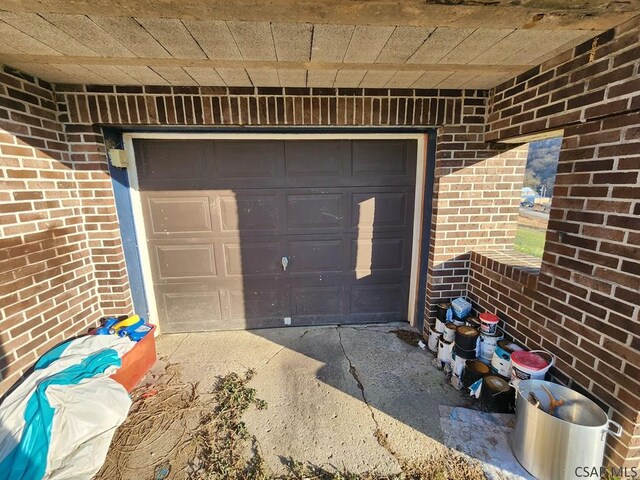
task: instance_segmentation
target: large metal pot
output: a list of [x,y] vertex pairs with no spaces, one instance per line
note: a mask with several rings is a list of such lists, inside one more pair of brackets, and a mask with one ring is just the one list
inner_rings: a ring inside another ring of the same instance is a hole
[[[516,422],[512,440],[512,449],[517,459],[528,472],[540,480],[578,479],[585,467],[599,469],[602,465],[605,444],[607,433],[620,436],[623,428],[617,423],[609,419],[604,411],[595,403],[579,393],[563,386],[542,380],[522,380],[516,387]],[[565,399],[565,404],[557,408],[554,415],[547,414],[550,404],[550,399],[543,386],[547,388],[556,399]],[[615,432],[610,429],[611,425],[616,427]]]

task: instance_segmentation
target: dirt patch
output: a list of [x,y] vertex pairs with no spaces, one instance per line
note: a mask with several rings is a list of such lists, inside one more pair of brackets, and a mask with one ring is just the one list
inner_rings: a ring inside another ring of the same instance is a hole
[[418,333],[410,330],[405,330],[399,329],[397,330],[393,330],[389,332],[394,334],[400,339],[406,343],[416,348],[421,340],[424,344],[424,338]]

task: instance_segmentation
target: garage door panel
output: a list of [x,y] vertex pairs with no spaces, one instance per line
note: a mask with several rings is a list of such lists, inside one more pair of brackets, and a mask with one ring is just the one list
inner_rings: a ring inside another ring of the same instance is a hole
[[208,233],[212,232],[211,210],[208,196],[176,196],[170,197],[160,196],[158,197],[146,197],[147,203],[149,229],[151,234],[155,235]]
[[401,191],[382,192],[376,191],[355,192],[351,197],[351,220],[352,226],[361,229],[367,229],[371,230],[375,228],[386,227],[384,228],[394,227],[398,229],[405,229],[412,220],[413,207],[408,198],[413,196],[413,190],[409,188],[405,190]]
[[341,153],[341,148],[344,149],[344,141],[293,141],[285,143],[285,173],[287,177],[313,177],[317,176],[326,177],[334,177],[338,178],[343,176],[345,155]]
[[253,327],[258,328],[266,326],[282,326],[284,317],[289,315],[288,297],[280,286],[272,283],[268,286],[262,283],[256,282],[250,282],[241,289],[226,291],[230,313],[230,321],[234,323],[246,321],[249,328]]
[[351,291],[351,306],[353,314],[376,314],[374,313],[396,315],[399,317],[406,315],[406,304],[404,301],[404,285],[400,284],[382,285],[377,285],[353,285]]
[[226,276],[272,275],[281,272],[281,261],[283,248],[279,242],[255,242],[248,238],[238,242],[223,243],[225,270]]
[[160,311],[161,328],[165,331],[176,332],[203,331],[228,327],[227,323],[223,317],[221,307],[220,292],[211,285],[203,284],[199,285],[172,285],[169,290],[162,287],[157,294],[159,298],[158,304]]
[[339,286],[330,286],[326,287],[294,287],[291,291],[291,309],[293,318],[298,322],[304,321],[304,323],[310,324],[325,320],[324,316],[340,317],[344,318],[348,313],[348,308],[345,308],[343,299],[345,298],[345,287]]
[[409,178],[415,178],[415,155],[407,155],[408,142],[404,141],[396,141],[386,140],[374,141],[370,140],[362,141],[355,140],[352,144],[353,148],[352,173],[353,177],[375,177],[398,176]]
[[315,239],[307,240],[291,241],[287,242],[286,255],[290,258],[289,271],[293,273],[304,273],[319,272],[340,271],[344,270],[343,253],[343,245],[344,243],[342,239]]
[[389,270],[401,270],[406,267],[405,260],[405,242],[403,238],[376,238],[364,236],[360,236],[351,242],[351,251],[352,259],[351,263],[354,267],[356,272],[356,278],[359,279],[366,275],[374,274],[380,271]]
[[308,193],[306,194],[293,194],[287,195],[287,229],[304,228],[340,228],[345,224],[344,217],[345,193]]
[[274,192],[266,193],[251,193],[243,191],[228,195],[220,195],[218,204],[220,209],[219,214],[222,232],[251,233],[255,234],[259,232],[272,233],[281,228],[282,196]]
[[196,179],[213,174],[213,162],[211,162],[211,155],[212,143],[205,141],[148,140],[143,142],[135,142],[137,165],[140,186],[146,189],[154,183],[164,183]]
[[197,245],[181,244],[183,245],[155,245],[155,256],[159,281],[193,279],[200,279],[207,278],[212,279],[217,276],[216,259],[213,244]]
[[215,143],[216,177],[220,179],[246,179],[253,180],[261,178],[274,178],[283,170],[284,148],[284,143],[280,141],[246,141],[242,142],[221,140]]

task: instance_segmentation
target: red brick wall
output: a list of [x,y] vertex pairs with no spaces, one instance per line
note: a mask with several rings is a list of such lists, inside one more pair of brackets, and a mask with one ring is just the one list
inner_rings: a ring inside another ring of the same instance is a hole
[[637,19],[584,44],[497,88],[489,101],[490,109],[488,138],[496,140],[547,129],[565,128],[544,256],[539,276],[515,267],[519,261],[498,254],[477,252],[472,255],[468,294],[480,309],[498,310],[510,334],[531,347],[543,347],[558,356],[556,377],[596,399],[626,429],[622,439],[609,438],[607,453],[611,465],[640,466],[640,326],[638,300],[640,288],[640,30]]
[[[427,281],[427,308],[430,308],[429,316],[433,321],[435,305],[440,301],[466,295],[469,267],[469,252],[473,250],[501,250],[513,248],[520,202],[520,196],[529,145],[490,145],[482,142],[484,126],[480,124],[455,127],[444,127],[439,130],[437,149],[431,237]],[[425,321],[425,332],[429,327]]]
[[[69,123],[75,124],[136,125],[266,126],[413,126],[456,125],[464,122],[462,112],[476,109],[475,105],[484,103],[484,92],[452,90],[341,89],[305,88],[203,87],[135,86],[129,87],[66,85],[58,85],[56,89],[62,102],[67,106]],[[484,108],[482,114],[470,120],[484,123]]]
[[640,16],[546,62],[497,87],[489,99],[488,131],[486,139],[492,141],[575,124],[588,120],[640,109]]
[[100,316],[89,237],[84,226],[86,220],[81,193],[83,176],[76,171],[75,159],[69,153],[63,125],[58,121],[54,95],[49,85],[11,70],[0,73],[0,248],[0,395],[4,393],[35,360],[50,347],[83,330]]

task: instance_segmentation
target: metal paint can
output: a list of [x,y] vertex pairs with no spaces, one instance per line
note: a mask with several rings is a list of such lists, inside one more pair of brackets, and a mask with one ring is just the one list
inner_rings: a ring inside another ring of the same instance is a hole
[[465,320],[465,325],[471,327],[475,328],[479,330],[481,325],[480,320],[475,316],[468,316]]
[[479,319],[481,323],[480,329],[482,333],[490,334],[495,334],[498,328],[499,318],[494,314],[487,312],[485,312],[479,315]]
[[503,333],[501,329],[497,329],[495,334],[491,334],[481,333],[478,345],[478,357],[486,364],[490,365],[495,350],[497,346],[497,342],[503,339]]
[[446,341],[441,337],[438,343],[438,352],[437,359],[441,362],[447,364],[451,363],[452,343]]
[[431,327],[430,328],[430,332],[429,337],[427,342],[427,346],[430,351],[434,353],[437,353],[438,349],[438,345],[439,339],[441,336],[436,330],[434,326],[433,326]]
[[508,382],[498,376],[488,375],[483,377],[482,388],[480,396],[481,403],[490,411],[498,413],[509,413],[514,402],[515,398],[515,390],[510,386]]
[[446,323],[446,316],[447,312],[450,307],[450,303],[443,302],[436,305],[436,318],[442,322],[442,323]]
[[491,363],[492,368],[502,377],[509,378],[511,374],[511,354],[515,351],[520,351],[524,349],[515,343],[508,340],[499,340],[494,351]]
[[438,317],[436,320],[435,326],[435,330],[439,333],[444,333],[446,321],[441,321]]
[[456,326],[455,343],[459,350],[470,351],[476,352],[479,334],[478,330],[472,327],[466,326]]
[[466,359],[462,357],[457,354],[454,347],[452,351],[452,374],[461,379],[463,373],[466,362]]
[[456,325],[453,323],[447,323],[444,330],[443,337],[447,342],[454,342],[456,333]]
[[482,378],[490,373],[490,368],[479,360],[466,360],[465,365],[463,372],[462,378],[463,386],[468,389],[473,383]]

